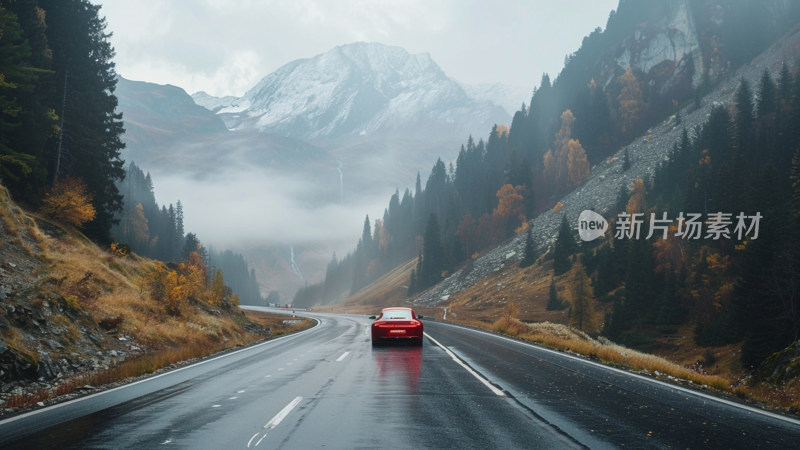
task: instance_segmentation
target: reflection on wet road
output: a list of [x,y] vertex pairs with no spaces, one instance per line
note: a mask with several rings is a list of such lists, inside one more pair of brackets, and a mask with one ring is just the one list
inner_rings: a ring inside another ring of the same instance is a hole
[[[317,315],[321,323],[312,330],[278,339],[72,403],[0,423],[0,447],[5,448],[122,448],[313,448],[399,447],[460,448],[679,447],[756,445],[781,448],[800,439],[798,424],[771,419],[693,394],[522,343],[432,321],[426,324],[427,334],[422,347],[398,344],[372,348],[369,333],[370,320],[363,316]],[[745,429],[747,439],[730,440]]]
[[384,393],[405,393],[411,395],[419,393],[419,382],[422,360],[422,348],[417,346],[399,345],[384,346],[371,349],[377,377],[376,381]]

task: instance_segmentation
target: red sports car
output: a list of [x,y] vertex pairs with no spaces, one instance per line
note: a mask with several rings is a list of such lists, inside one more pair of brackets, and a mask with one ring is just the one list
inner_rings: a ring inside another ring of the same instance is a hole
[[371,316],[370,318],[375,320],[371,326],[372,345],[377,346],[384,342],[393,341],[410,341],[417,345],[422,345],[423,339],[423,325],[421,321],[422,315],[416,315],[413,309],[405,307],[392,307],[390,308],[384,308],[379,316]]

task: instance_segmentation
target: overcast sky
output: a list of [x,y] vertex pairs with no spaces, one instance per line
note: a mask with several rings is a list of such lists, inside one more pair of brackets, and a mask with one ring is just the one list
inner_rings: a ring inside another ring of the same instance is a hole
[[117,73],[129,79],[176,85],[191,93],[203,90],[213,95],[241,95],[267,74],[296,59],[309,58],[343,44],[362,41],[401,46],[411,53],[428,52],[450,77],[469,84],[498,82],[532,89],[539,83],[542,73],[547,72],[554,78],[562,67],[566,55],[578,49],[583,38],[597,27],[604,28],[611,10],[616,8],[617,0],[242,0],[96,0],[102,5],[101,14],[107,18],[112,45],[116,48]]

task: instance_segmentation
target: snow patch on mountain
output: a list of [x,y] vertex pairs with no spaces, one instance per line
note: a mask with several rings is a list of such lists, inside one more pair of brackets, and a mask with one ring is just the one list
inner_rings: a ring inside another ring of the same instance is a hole
[[196,104],[205,108],[213,112],[217,113],[221,110],[229,108],[237,104],[239,99],[240,98],[234,96],[216,97],[209,94],[204,91],[200,91],[190,95]]
[[[336,47],[330,51],[312,58],[293,61],[265,77],[242,97],[218,99],[203,93],[194,94],[195,101],[218,114],[230,130],[253,130],[304,139],[345,137],[349,136],[439,138],[465,137],[470,134],[484,135],[496,123],[509,123],[511,115],[505,107],[488,100],[492,94],[488,92],[477,98],[478,87],[469,88],[470,93],[461,85],[447,76],[427,53],[411,54],[399,47],[360,42]],[[525,99],[520,99],[515,108]]]

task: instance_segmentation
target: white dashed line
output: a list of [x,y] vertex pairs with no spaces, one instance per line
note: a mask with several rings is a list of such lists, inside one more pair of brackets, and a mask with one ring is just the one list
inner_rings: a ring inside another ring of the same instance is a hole
[[[269,421],[262,427],[268,431],[263,432],[263,436],[255,442],[255,446],[258,446],[266,437],[269,431],[279,425],[292,410],[302,401],[303,397],[298,396],[288,404]],[[250,448],[252,443],[259,434],[258,432],[252,436],[248,442],[247,447]]]
[[345,351],[336,361],[336,362],[340,362],[346,358],[350,353],[349,351]]

